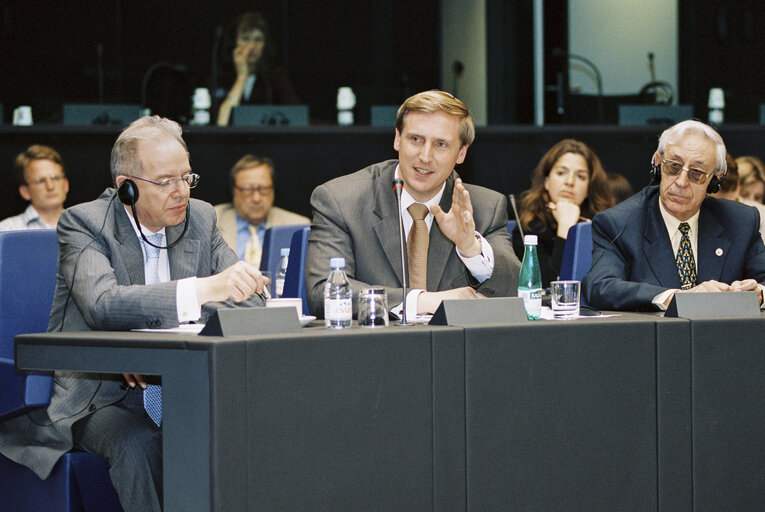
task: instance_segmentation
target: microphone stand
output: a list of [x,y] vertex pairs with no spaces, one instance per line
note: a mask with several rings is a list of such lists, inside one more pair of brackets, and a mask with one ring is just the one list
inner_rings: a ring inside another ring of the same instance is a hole
[[415,324],[407,321],[407,300],[406,300],[408,284],[408,273],[407,262],[404,243],[404,233],[403,220],[401,208],[401,195],[403,187],[403,181],[396,177],[393,181],[393,186],[396,193],[399,228],[402,269],[403,299],[403,308],[401,321],[393,325],[404,326],[411,326]]

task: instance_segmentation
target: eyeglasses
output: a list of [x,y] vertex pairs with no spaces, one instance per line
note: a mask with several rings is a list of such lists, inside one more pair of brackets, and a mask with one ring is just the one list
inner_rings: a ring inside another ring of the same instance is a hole
[[185,182],[189,188],[195,188],[200,180],[200,176],[195,173],[190,173],[178,178],[166,178],[158,182],[149,180],[136,176],[128,176],[129,178],[136,179],[150,183],[151,183],[164,189],[169,186],[173,186],[182,182]]
[[256,186],[240,187],[234,186],[235,190],[246,195],[250,195],[256,192],[260,195],[264,195],[270,193],[274,190],[273,184],[268,186]]
[[687,171],[689,180],[697,184],[704,184],[712,173],[713,172],[706,172],[700,169],[685,167],[680,163],[670,160],[662,160],[662,171],[669,176],[678,176],[683,170]]
[[65,179],[65,175],[58,175],[54,174],[49,176],[43,177],[27,183],[28,186],[34,186],[38,187],[45,186],[49,179],[54,185]]

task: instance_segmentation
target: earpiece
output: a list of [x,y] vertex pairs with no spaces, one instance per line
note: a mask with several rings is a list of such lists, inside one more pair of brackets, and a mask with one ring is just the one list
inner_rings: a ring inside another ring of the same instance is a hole
[[139,193],[138,188],[133,180],[125,179],[120,185],[118,189],[118,196],[121,202],[126,205],[130,206],[135,205],[138,199]]
[[657,184],[660,182],[661,174],[660,166],[656,165],[653,165],[649,173],[649,185],[652,185]]

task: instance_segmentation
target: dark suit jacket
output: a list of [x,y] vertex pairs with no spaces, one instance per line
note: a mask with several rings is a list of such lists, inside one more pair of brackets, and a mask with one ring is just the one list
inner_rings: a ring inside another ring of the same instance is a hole
[[[583,296],[589,305],[606,310],[657,310],[652,301],[654,297],[667,289],[680,288],[681,284],[669,236],[660,212],[658,186],[652,186],[610,209],[595,216],[593,220],[593,266],[583,281]],[[707,197],[701,205],[698,228],[697,283],[712,280],[728,283],[749,278],[765,284],[765,247],[759,233],[759,214],[755,209],[735,202]]]
[[[370,166],[355,173],[332,180],[316,188],[312,195],[313,221],[306,262],[306,283],[311,313],[323,317],[323,294],[324,284],[330,271],[329,263],[330,257],[344,257],[354,294],[354,315],[357,308],[356,299],[359,289],[373,285],[386,288],[390,306],[403,301],[401,256],[396,196],[391,184],[398,161],[390,160]],[[491,244],[495,259],[492,277],[479,285],[460,259],[452,242],[442,234],[435,220],[430,231],[427,284],[428,291],[439,291],[469,286],[489,297],[515,295],[520,264],[513,251],[507,231],[507,202],[501,194],[478,186],[466,185],[471,197],[476,228]],[[445,212],[450,210],[454,182],[458,175],[454,171],[447,180],[440,206]]]
[[[188,277],[204,277],[216,274],[239,261],[218,231],[212,205],[191,199],[189,229],[181,243],[168,251],[172,281],[146,286],[144,279],[143,255],[140,244],[122,203],[114,199],[115,191],[108,188],[98,200],[68,208],[62,215],[58,224],[59,256],[57,281],[48,331],[127,330],[146,327],[161,328],[177,326],[176,292],[177,280]],[[125,396],[118,376],[96,375],[67,372],[55,372],[52,400],[48,407],[0,424],[0,451],[8,457],[29,467],[42,478],[46,478],[58,458],[72,448],[71,424],[98,409],[118,401]],[[167,241],[176,240],[184,228],[180,225],[166,228]],[[203,307],[202,322],[206,319],[215,307],[233,306],[233,303],[214,303]],[[253,295],[244,305],[262,305],[265,301],[258,295]]]

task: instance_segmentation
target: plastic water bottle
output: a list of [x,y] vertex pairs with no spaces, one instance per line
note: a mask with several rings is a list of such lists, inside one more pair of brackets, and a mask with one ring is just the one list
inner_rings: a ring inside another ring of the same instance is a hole
[[330,263],[331,271],[325,284],[324,293],[324,304],[325,326],[328,328],[339,329],[351,327],[352,319],[352,289],[349,281],[345,273],[345,259],[341,257],[330,259]]
[[275,294],[278,299],[283,296],[284,285],[285,281],[289,255],[290,249],[288,248],[281,248],[280,255],[281,255],[278,268],[275,279]]
[[209,90],[206,88],[196,88],[192,100],[193,117],[189,124],[199,126],[206,126],[210,124],[210,118],[211,98]]
[[537,235],[525,235],[524,240],[525,249],[518,284],[518,296],[523,298],[528,320],[538,320],[541,313],[541,300],[542,292],[540,267],[537,252]]

